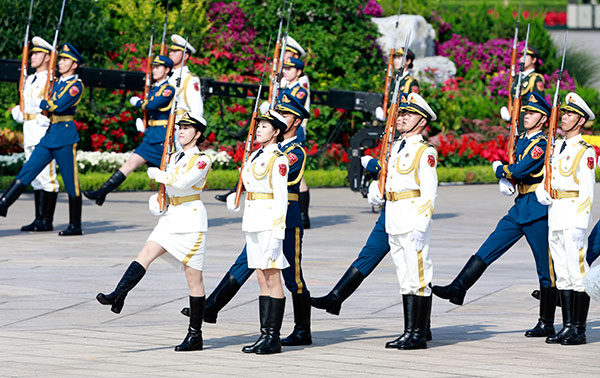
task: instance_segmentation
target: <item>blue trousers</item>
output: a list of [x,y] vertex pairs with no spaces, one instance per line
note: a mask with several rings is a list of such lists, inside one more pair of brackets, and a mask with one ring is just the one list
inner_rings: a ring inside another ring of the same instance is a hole
[[374,227],[369,236],[366,243],[363,247],[355,261],[351,265],[360,271],[365,277],[369,275],[384,258],[390,250],[388,239],[388,235],[385,229],[385,206],[383,206]]
[[590,234],[588,238],[588,247],[587,251],[586,260],[590,266],[600,255],[600,220],[594,227]]
[[21,169],[16,178],[26,185],[29,185],[35,178],[52,160],[56,160],[58,164],[65,188],[70,196],[80,196],[78,176],[78,171],[76,157],[76,150],[77,144],[71,144],[55,148],[50,148],[45,145],[42,140],[35,148],[30,158]]
[[[302,227],[296,227],[294,228],[286,228],[285,233],[285,238],[283,242],[283,253],[290,265],[288,268],[282,270],[285,285],[290,292],[298,294],[308,293],[302,271],[301,267],[302,255],[302,240],[304,231]],[[243,250],[229,270],[239,284],[243,285],[252,274],[254,270],[248,268],[246,247],[245,245]]]
[[525,224],[518,224],[512,216],[508,214],[501,219],[494,230],[476,253],[488,266],[498,259],[520,239],[525,236],[534,256],[539,282],[542,287],[549,287],[554,286],[554,273],[552,263],[550,256],[548,240],[548,219],[545,217],[539,219]]

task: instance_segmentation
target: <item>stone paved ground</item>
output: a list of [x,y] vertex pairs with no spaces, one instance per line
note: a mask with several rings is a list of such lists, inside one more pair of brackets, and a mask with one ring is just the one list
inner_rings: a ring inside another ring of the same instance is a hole
[[[434,339],[427,350],[415,351],[385,350],[384,343],[396,337],[402,328],[401,302],[393,264],[388,256],[343,307],[339,318],[318,310],[313,311],[313,345],[309,347],[287,347],[282,354],[270,357],[242,354],[241,346],[253,342],[257,334],[257,284],[252,278],[220,315],[217,325],[204,325],[205,351],[178,354],[172,350],[186,334],[186,319],[178,313],[188,300],[184,274],[160,259],[127,299],[123,312],[117,316],[95,301],[97,291],[110,291],[144,242],[156,220],[146,210],[149,193],[113,193],[103,207],[84,202],[85,237],[59,238],[56,233],[24,234],[17,229],[31,220],[33,212],[32,195],[26,194],[10,210],[9,218],[0,220],[0,377],[158,377],[190,375],[267,377],[272,376],[355,376],[378,375],[428,377],[469,376],[503,377],[548,376],[598,376],[600,372],[600,305],[594,303],[589,314],[588,345],[576,347],[546,345],[542,339],[523,338],[523,332],[537,321],[537,302],[528,295],[538,285],[532,256],[523,240],[491,267],[467,295],[465,306],[457,307],[435,297],[433,304],[432,329]],[[348,189],[312,189],[312,229],[306,231],[304,269],[308,286],[314,295],[326,294],[358,253],[376,219],[366,201]],[[490,232],[513,200],[500,196],[496,186],[441,186],[435,216],[431,252],[435,268],[434,283],[448,283]],[[213,289],[241,249],[243,240],[239,215],[228,213],[223,205],[213,200],[214,191],[204,195],[210,221],[205,280],[208,291]],[[67,207],[65,195],[61,194],[55,224],[59,230],[65,226]],[[293,315],[289,297],[282,334],[292,329]],[[600,213],[596,205],[595,221]]]

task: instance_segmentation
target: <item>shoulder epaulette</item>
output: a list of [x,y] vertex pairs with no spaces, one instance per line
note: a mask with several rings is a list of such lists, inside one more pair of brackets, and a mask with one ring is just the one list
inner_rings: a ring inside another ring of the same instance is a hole
[[580,144],[586,148],[593,148],[593,146],[585,141],[584,140],[580,140],[582,141],[579,141],[579,145]]
[[278,157],[285,156],[285,155],[282,151],[278,150],[274,150],[274,154],[278,156]]
[[429,147],[435,148],[435,145],[432,144],[424,140],[419,141],[423,144],[428,146]]

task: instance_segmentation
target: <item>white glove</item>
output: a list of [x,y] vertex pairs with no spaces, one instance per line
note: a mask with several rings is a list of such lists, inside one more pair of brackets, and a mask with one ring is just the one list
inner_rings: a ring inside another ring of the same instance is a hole
[[15,122],[16,121],[18,123],[23,123],[24,121],[24,117],[22,112],[20,108],[20,105],[17,105],[11,109],[11,114]]
[[150,179],[155,179],[157,176],[160,169],[156,167],[149,167],[147,170],[147,174]]
[[425,233],[417,230],[413,230],[411,234],[411,238],[414,242],[414,246],[417,251],[422,251],[424,247],[425,235]]
[[49,127],[50,125],[50,119],[42,114],[40,113],[41,114],[37,114],[35,119],[36,119],[37,124],[42,127]]
[[382,205],[385,201],[381,195],[378,185],[379,185],[378,181],[372,181],[370,185],[369,186],[367,193],[367,197],[369,204],[373,205],[374,206],[378,206]]
[[497,160],[492,163],[492,167],[494,172],[495,173],[498,167],[502,166],[504,164],[500,161]]
[[227,209],[230,211],[234,212],[238,212],[240,211],[240,207],[238,206],[236,209],[235,204],[235,199],[236,193],[232,193],[228,195],[226,199]]
[[270,107],[270,103],[267,101],[263,101],[259,107],[259,110],[262,116],[264,114],[269,110]]
[[270,253],[270,259],[274,261],[277,260],[277,259],[282,252],[282,240],[271,237],[267,246],[267,253]]
[[506,196],[511,196],[515,193],[515,189],[513,185],[508,179],[504,178],[501,178],[499,182],[499,188],[500,192]]
[[386,118],[384,114],[384,111],[382,107],[377,107],[375,111],[375,118],[380,121],[384,121]]
[[584,246],[586,231],[586,229],[576,227],[572,229],[572,239],[575,243],[578,250],[581,250]]
[[550,194],[545,190],[544,186],[540,184],[537,188],[536,187],[535,193],[537,200],[540,204],[545,205],[547,206],[552,204],[553,200]]
[[137,131],[142,133],[145,132],[145,129],[143,120],[141,118],[137,118],[135,123]]
[[511,120],[511,116],[506,106],[502,106],[500,110],[500,115],[503,120],[507,122],[510,122]]
[[163,214],[164,212],[165,211],[161,211],[160,206],[158,202],[158,194],[153,194],[149,199],[148,203],[150,212],[155,216],[159,216]]
[[365,155],[360,158],[362,167],[365,169],[366,169],[369,162],[369,161],[373,159],[373,157],[371,156]]
[[132,106],[136,106],[137,105],[140,100],[141,102],[141,98],[137,96],[132,96],[129,101]]
[[38,98],[31,98],[29,101],[27,106],[28,106],[29,108],[38,109],[40,108],[40,104],[42,100]]

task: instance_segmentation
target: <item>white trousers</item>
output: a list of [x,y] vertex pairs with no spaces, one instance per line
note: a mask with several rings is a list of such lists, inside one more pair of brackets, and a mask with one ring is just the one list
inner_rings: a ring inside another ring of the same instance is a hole
[[[52,160],[34,179],[31,183],[34,190],[43,190],[49,192],[59,192],[59,183],[57,179],[57,165],[55,160]],[[48,128],[38,126],[36,120],[24,121],[24,150],[26,159],[28,161],[36,146],[40,141],[45,134]]]
[[403,295],[408,295],[431,296],[431,291],[430,284],[432,280],[433,272],[433,265],[429,255],[429,247],[431,235],[431,227],[428,227],[426,233],[424,247],[422,251],[417,251],[414,246],[414,242],[411,238],[411,232],[393,235],[389,235],[390,252],[396,268],[398,280],[400,284],[400,293]]
[[549,230],[549,246],[556,276],[556,287],[560,290],[572,290],[580,292],[584,291],[583,279],[589,268],[585,258],[587,249],[587,238],[585,238],[584,247],[578,250],[572,238],[572,233],[570,229],[555,231]]

